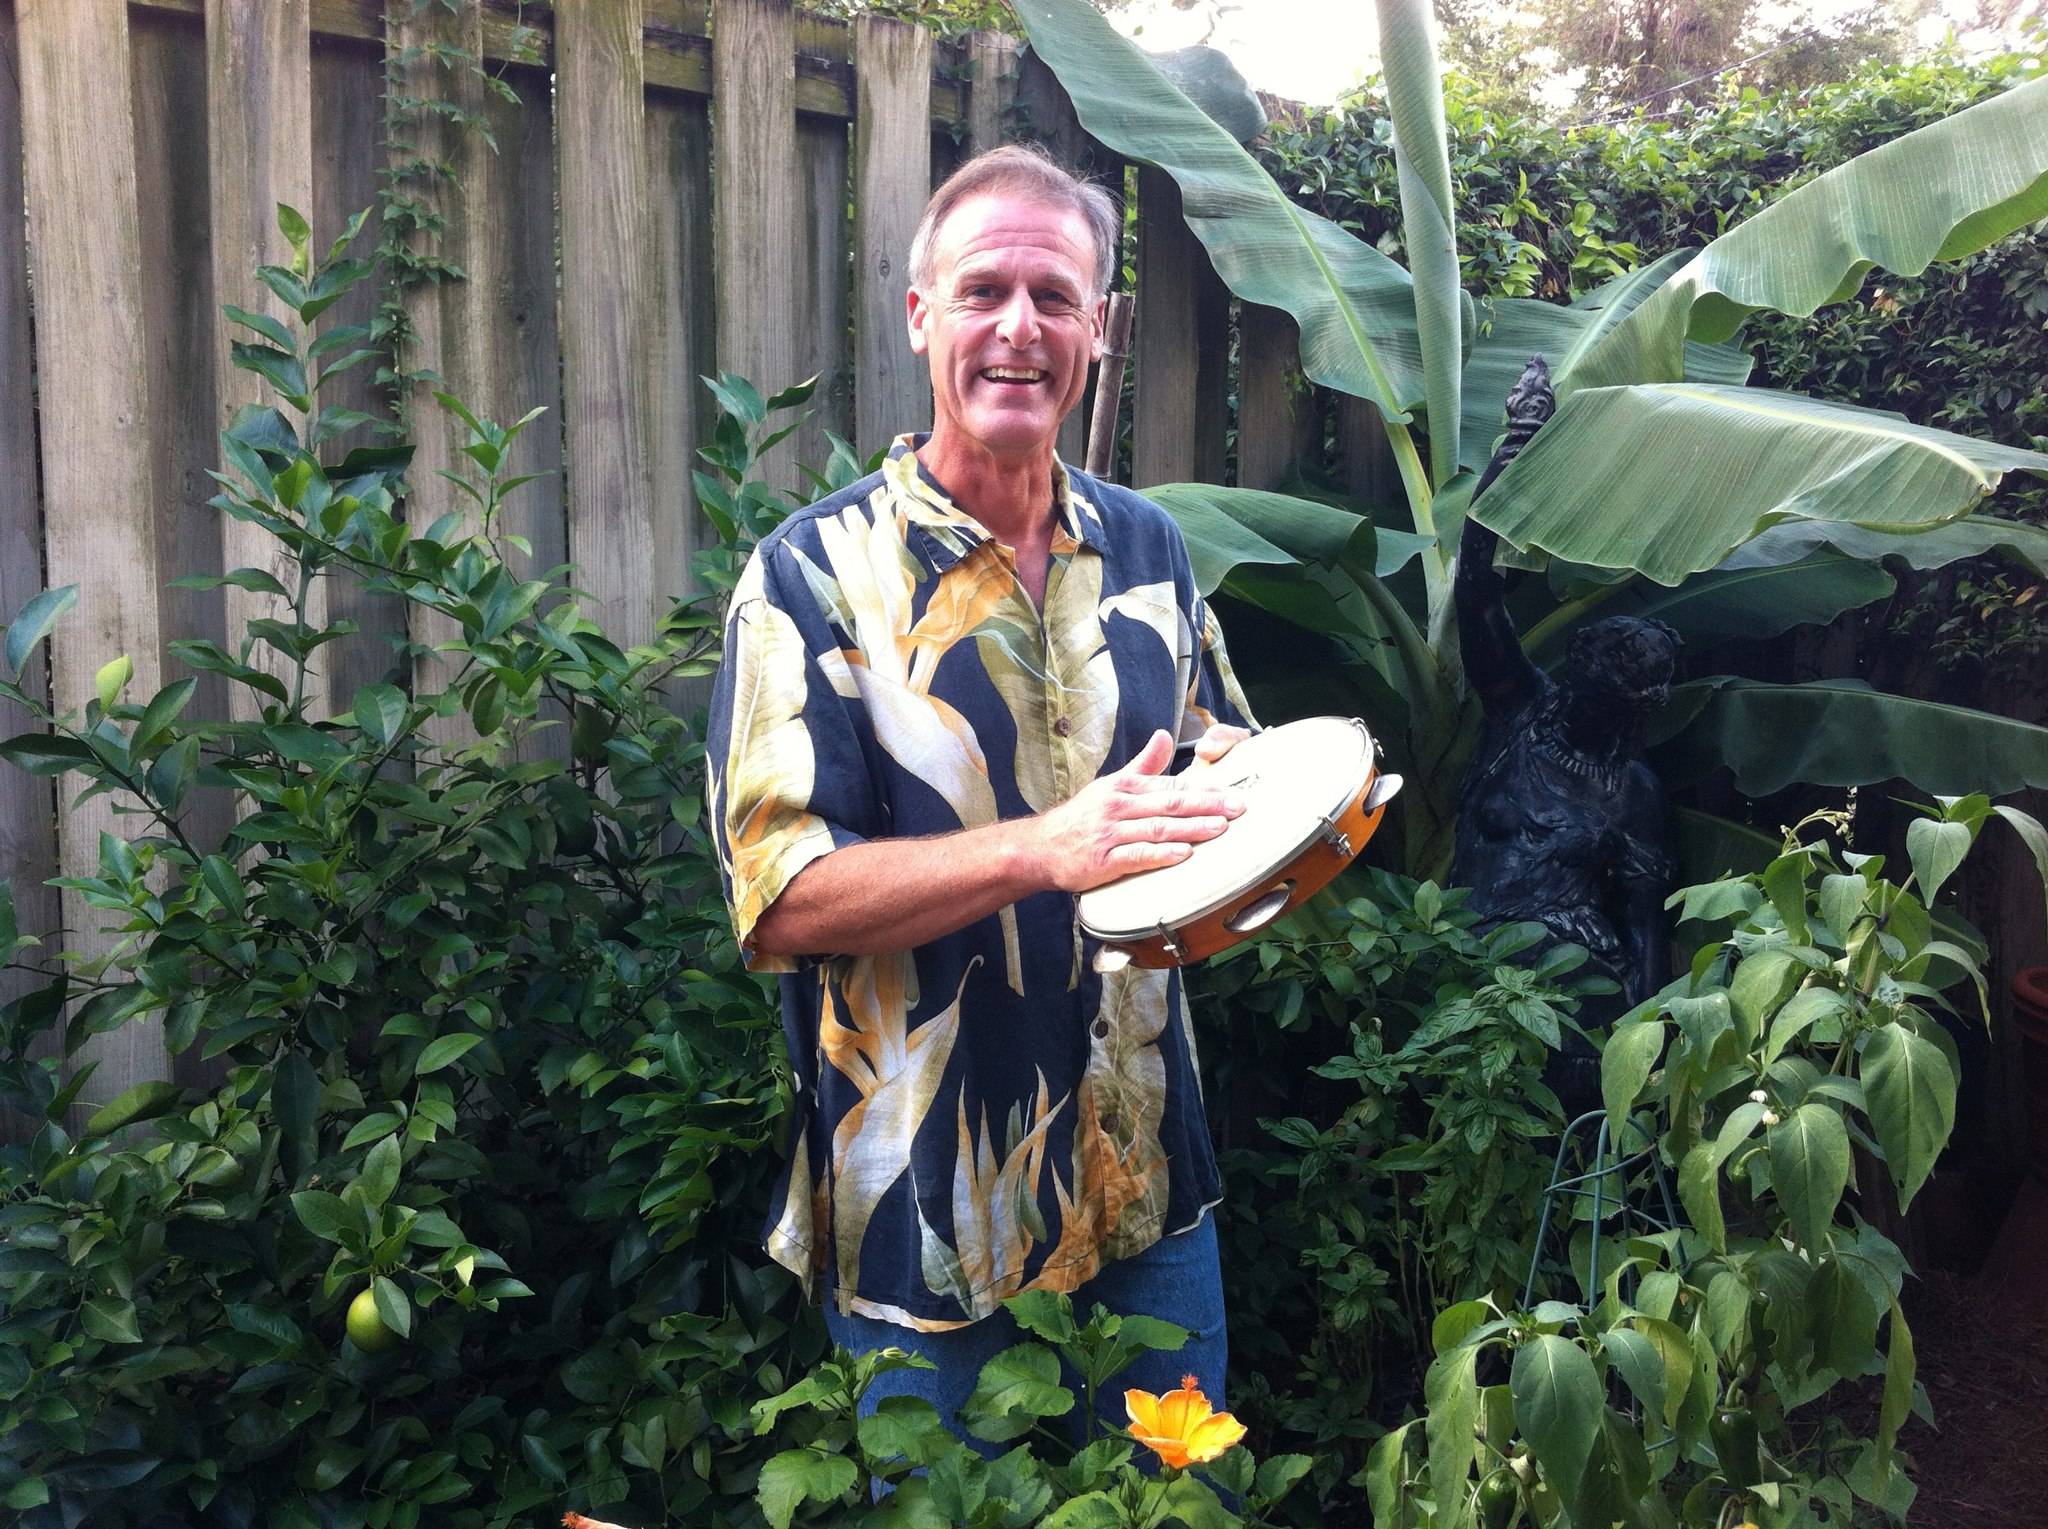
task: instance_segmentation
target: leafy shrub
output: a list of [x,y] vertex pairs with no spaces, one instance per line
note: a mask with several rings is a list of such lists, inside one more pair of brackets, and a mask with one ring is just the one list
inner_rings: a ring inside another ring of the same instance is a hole
[[[1565,1124],[1562,1105],[1544,1078],[1583,997],[1611,991],[1612,983],[1577,972],[1585,952],[1558,945],[1527,966],[1514,964],[1545,936],[1539,925],[1516,924],[1481,932],[1463,893],[1374,871],[1368,897],[1354,898],[1328,918],[1232,951],[1190,974],[1196,1012],[1211,1033],[1203,1051],[1218,1076],[1208,1095],[1232,1099],[1233,1119],[1224,1125],[1226,1284],[1238,1400],[1263,1428],[1312,1450],[1326,1492],[1363,1463],[1362,1451],[1414,1396],[1434,1314],[1445,1304],[1482,1296],[1513,1300],[1529,1272],[1539,1204],[1552,1167],[1548,1145]],[[1232,1126],[1251,1108],[1263,1140],[1236,1142]]]
[[[221,509],[275,535],[296,578],[237,569],[226,580],[279,597],[284,615],[252,624],[236,651],[184,641],[176,655],[252,693],[254,720],[194,719],[190,677],[134,698],[117,657],[84,707],[0,746],[9,761],[123,802],[141,832],[103,837],[96,873],[65,883],[106,927],[99,954],[35,954],[0,896],[0,951],[46,980],[0,1012],[0,1100],[41,1124],[0,1158],[0,1497],[25,1525],[511,1523],[564,1496],[744,1522],[766,1442],[751,1436],[746,1404],[822,1354],[822,1334],[753,1245],[787,1099],[774,1003],[737,961],[701,816],[701,747],[663,689],[716,663],[719,593],[779,504],[748,476],[769,415],[801,401],[801,390],[764,402],[732,378],[706,467],[742,510],[704,564],[712,594],[679,603],[647,647],[623,651],[586,620],[563,585],[515,572],[495,522],[524,420],[503,427],[443,398],[468,424],[470,518],[397,519],[408,448],[382,445],[323,458],[323,444],[357,420],[320,408],[319,385],[369,354],[365,331],[334,329],[316,341],[266,317],[230,312],[258,337],[235,353],[279,395],[224,431]],[[308,708],[304,675],[345,626],[308,624],[306,590],[350,577],[449,624],[439,689],[394,673],[327,717]],[[94,1035],[161,1018],[168,1049],[211,1064],[209,1088],[149,1082],[102,1101],[83,1051]],[[303,222],[283,211],[291,261],[260,273],[304,324],[368,271],[343,254],[361,219],[316,263]],[[51,591],[8,628],[5,657],[15,672],[71,599]],[[180,816],[204,792],[230,796],[234,824],[219,846],[192,842]]]
[[[2048,869],[2048,834],[2031,818],[1977,796],[1947,800],[1909,832],[1910,875],[1889,881],[1882,858],[1836,852],[1819,829],[1841,827],[1841,814],[1801,822],[1764,872],[1689,889],[1672,899],[1688,917],[1723,922],[1728,936],[1701,949],[1689,972],[1615,1026],[1602,1055],[1602,1084],[1609,1124],[1627,1151],[1649,1146],[1674,1175],[1690,1226],[1628,1239],[1589,1304],[1546,1303],[1527,1313],[1480,1300],[1449,1308],[1436,1320],[1424,1418],[1402,1425],[1376,1446],[1365,1478],[1380,1529],[1469,1523],[1481,1492],[1543,1523],[1851,1523],[1867,1504],[1903,1518],[1914,1494],[1897,1438],[1909,1415],[1926,1410],[1899,1292],[1908,1267],[1898,1248],[1856,1211],[1892,1186],[1902,1206],[1921,1188],[1953,1126],[1957,1070],[1942,984],[1969,979],[1981,1010],[1984,979],[1968,952],[1939,937],[1927,907],[1995,811],[2015,826]],[[1881,1376],[1874,1435],[1861,1437],[1840,1408],[1844,1386]]]
[[[1180,1349],[1189,1334],[1171,1323],[1140,1316],[1119,1318],[1098,1305],[1084,1324],[1076,1321],[1067,1296],[1033,1290],[1004,1303],[1031,1339],[1000,1352],[985,1364],[959,1419],[975,1441],[1015,1447],[991,1459],[949,1432],[930,1403],[910,1396],[885,1397],[870,1416],[859,1416],[862,1398],[877,1376],[904,1368],[929,1368],[929,1362],[892,1348],[857,1356],[842,1349],[791,1388],[754,1405],[753,1418],[763,1431],[793,1416],[795,1443],[761,1468],[759,1503],[772,1529],[788,1529],[792,1521],[1013,1529],[1038,1522],[1061,1529],[1146,1529],[1175,1522],[1201,1529],[1260,1522],[1306,1472],[1310,1462],[1299,1454],[1257,1462],[1241,1444],[1213,1459],[1198,1455],[1183,1466],[1142,1471],[1133,1439],[1100,1427],[1094,1401],[1142,1352]],[[1084,1443],[1068,1446],[1048,1425],[1075,1412],[1081,1408]],[[1082,1383],[1082,1397],[1062,1382],[1063,1368]]]

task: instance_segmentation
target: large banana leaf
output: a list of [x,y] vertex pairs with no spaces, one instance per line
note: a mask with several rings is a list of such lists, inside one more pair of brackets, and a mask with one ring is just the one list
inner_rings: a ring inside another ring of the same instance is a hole
[[1463,362],[1462,293],[1442,88],[1428,10],[1421,0],[1378,0],[1378,27],[1383,72],[1395,138],[1396,169],[1425,382],[1432,481],[1441,485],[1454,476],[1459,466],[1460,378]]
[[1738,790],[1760,797],[1796,782],[1849,787],[1900,778],[1929,793],[1955,795],[1981,791],[1994,796],[2048,784],[2048,728],[1966,708],[1883,693],[1851,680],[1827,680],[1787,686],[1720,676],[1681,686],[1666,717],[1671,731],[1654,752],[1653,761],[1669,785],[1697,779],[1718,764],[1732,769]]
[[1574,389],[1679,380],[1686,338],[1714,342],[1731,336],[1749,313],[1766,308],[1801,317],[1854,294],[1873,265],[1901,275],[1915,275],[1934,261],[1962,258],[2048,214],[2048,79],[2040,79],[1876,148],[1800,187],[1715,240],[1559,379],[1560,397]]
[[1673,628],[1687,644],[1700,645],[1728,639],[1764,640],[1801,625],[1823,623],[1892,594],[1896,581],[1877,564],[1833,552],[1825,552],[1797,563],[1731,568],[1727,564],[1688,579],[1675,590],[1637,579],[1563,606],[1542,634],[1531,631],[1532,649],[1540,659],[1560,653],[1570,628],[1583,619],[1630,616],[1660,620]]
[[1777,521],[1800,519],[1911,529],[1958,518],[1979,504],[2009,470],[2048,472],[2048,456],[1910,424],[1895,415],[1760,389],[1674,384],[1590,389],[1574,394],[1478,501],[1473,513],[1511,544],[1594,566],[1635,569],[1666,586],[1714,566],[1741,544]]
[[[1326,504],[1274,493],[1197,483],[1150,486],[1146,493],[1174,517],[1187,544],[1198,586],[1206,593],[1221,589],[1305,628],[1335,638],[1372,670],[1408,711],[1437,704],[1438,667],[1420,632],[1378,576],[1377,536],[1370,519]],[[1377,729],[1388,730],[1392,720],[1384,715],[1371,719]]]
[[1738,548],[1718,566],[1717,572],[1770,567],[1799,561],[1830,547],[1850,556],[1873,561],[1895,556],[1919,571],[1940,567],[1962,559],[1997,552],[2014,559],[2039,575],[2048,576],[2048,529],[1985,515],[1969,515],[1933,528],[1908,532],[1823,521],[1795,520],[1774,525]]
[[1094,137],[1126,157],[1165,170],[1181,187],[1185,217],[1226,284],[1242,299],[1290,312],[1299,326],[1302,369],[1313,381],[1372,401],[1390,422],[1405,423],[1424,396],[1421,353],[1409,275],[1398,264],[1328,221],[1292,204],[1245,150],[1161,75],[1144,53],[1114,30],[1086,0],[1015,0],[1031,44],[1069,93],[1082,124]]
[[[1638,304],[1672,268],[1670,256],[1601,289],[1608,299],[1598,308],[1567,307],[1530,299],[1496,298],[1481,308],[1487,330],[1474,344],[1464,372],[1460,450],[1464,465],[1476,471],[1486,463],[1504,430],[1505,401],[1531,356],[1541,353],[1554,373]],[[1750,354],[1736,347],[1689,342],[1685,349],[1686,380],[1713,384],[1742,385],[1754,367]]]

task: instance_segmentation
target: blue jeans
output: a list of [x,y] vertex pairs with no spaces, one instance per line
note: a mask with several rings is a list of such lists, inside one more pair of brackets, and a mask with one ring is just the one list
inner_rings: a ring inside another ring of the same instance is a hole
[[[1158,1394],[1178,1386],[1183,1375],[1192,1374],[1212,1405],[1222,1410],[1227,1345],[1214,1216],[1206,1214],[1196,1227],[1162,1239],[1133,1257],[1105,1265],[1096,1276],[1071,1294],[1076,1320],[1081,1323],[1098,1302],[1117,1315],[1146,1315],[1174,1322],[1191,1333],[1181,1350],[1145,1352],[1097,1396],[1098,1415],[1108,1426],[1127,1426],[1122,1392],[1133,1387]],[[989,1458],[1005,1452],[1014,1445],[994,1445],[969,1437],[958,1421],[958,1411],[972,1391],[983,1365],[1002,1350],[1032,1339],[1004,1309],[962,1329],[925,1333],[862,1315],[841,1315],[828,1299],[824,1317],[833,1342],[857,1353],[893,1346],[931,1360],[938,1368],[897,1370],[880,1375],[862,1399],[862,1415],[873,1414],[884,1396],[907,1395],[930,1401],[949,1428]],[[1082,1381],[1064,1362],[1062,1383],[1075,1393],[1078,1406],[1064,1419],[1047,1420],[1055,1429],[1062,1423],[1075,1444],[1082,1442]]]

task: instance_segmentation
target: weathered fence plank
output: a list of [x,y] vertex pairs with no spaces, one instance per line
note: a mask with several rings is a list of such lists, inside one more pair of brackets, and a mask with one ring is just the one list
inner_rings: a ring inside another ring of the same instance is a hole
[[[212,251],[214,392],[218,427],[228,426],[241,406],[271,402],[261,378],[232,366],[230,346],[235,342],[266,343],[218,315],[218,305],[229,304],[280,319],[295,319],[253,273],[259,264],[282,264],[289,258],[275,210],[280,203],[312,215],[312,153],[309,0],[207,0],[205,108]],[[260,567],[296,593],[294,568],[284,548],[263,528],[209,511],[216,518],[223,568]],[[225,630],[235,642],[252,619],[291,619],[285,599],[231,586],[221,591]],[[318,714],[328,711],[330,667],[324,654],[308,679],[309,702]],[[253,650],[251,664],[283,677],[293,668],[286,655],[263,644]],[[325,626],[325,587],[317,583],[306,592],[304,618],[309,626]],[[260,697],[246,687],[234,686],[228,700],[236,717],[255,718]]]
[[1313,455],[1320,448],[1320,424],[1314,395],[1299,384],[1298,328],[1292,317],[1282,310],[1242,302],[1238,320],[1239,389],[1237,483],[1243,487],[1268,490],[1277,488],[1295,463]]
[[1133,487],[1176,481],[1221,481],[1224,460],[1228,345],[1227,291],[1211,269],[1206,254],[1182,219],[1179,190],[1165,173],[1147,168],[1139,172],[1139,230],[1133,416]]
[[[153,461],[132,107],[125,90],[102,88],[109,79],[126,84],[130,76],[130,43],[125,0],[23,0],[17,9],[26,196],[33,261],[48,581],[79,586],[78,604],[58,632],[51,654],[52,687],[60,707],[83,707],[99,666],[123,653],[133,662],[130,694],[154,696],[162,677]],[[160,1022],[139,1020],[87,1042],[100,1067],[87,1092],[101,1102],[135,1082],[168,1074]],[[68,876],[97,874],[101,833],[129,836],[136,820],[115,815],[113,799],[102,796],[69,811],[59,822],[60,861]],[[62,911],[71,949],[95,949],[100,916],[67,894]]]
[[[448,513],[460,515],[465,534],[477,525],[476,505],[438,473],[475,469],[461,451],[468,434],[458,418],[438,405],[431,394],[444,390],[472,407],[489,408],[494,392],[491,296],[498,278],[489,231],[494,219],[514,212],[491,203],[491,148],[473,128],[413,102],[445,100],[472,117],[484,113],[488,92],[474,72],[461,63],[444,68],[427,49],[452,47],[471,60],[482,52],[481,13],[477,7],[461,7],[452,16],[437,5],[416,9],[410,0],[387,0],[386,25],[397,64],[395,94],[389,97],[385,144],[405,195],[425,203],[443,219],[438,232],[424,229],[411,240],[414,248],[460,268],[463,278],[408,284],[401,298],[412,337],[399,354],[402,373],[433,372],[439,381],[409,380],[402,392],[402,407],[416,451],[408,471],[404,514],[417,535]],[[424,649],[414,657],[415,682],[422,692],[445,691],[456,671],[447,658],[430,650],[457,630],[447,618],[412,607],[411,638]],[[451,742],[467,735],[466,717],[429,722],[428,734]]]
[[706,542],[708,526],[696,508],[690,477],[709,417],[709,397],[699,378],[717,373],[712,302],[710,128],[703,102],[673,91],[651,90],[648,95],[646,127],[647,183],[649,423],[647,447],[656,592],[664,601],[697,589],[690,559]]
[[[310,45],[313,180],[311,218],[315,247],[323,253],[357,212],[376,209],[378,166],[384,162],[382,98],[385,88],[381,47],[315,36]],[[406,680],[389,637],[404,635],[405,607],[393,597],[371,594],[356,576],[343,570],[325,578],[325,596],[328,619],[355,621],[359,632],[323,649],[330,694],[345,706],[361,685]],[[375,364],[363,363],[335,377],[323,392],[325,404],[389,420],[390,395],[374,383]],[[316,320],[316,331],[371,322],[377,313],[377,287],[367,282],[358,285]],[[336,460],[354,446],[380,444],[388,439],[364,427],[337,438],[328,448]],[[368,259],[379,235],[374,215],[350,253]]]
[[[787,0],[716,0],[713,10],[714,98],[745,107],[715,112],[713,134],[716,261],[717,352],[719,369],[742,374],[768,394],[809,374],[796,358],[793,316],[800,296],[795,253],[801,234],[796,165],[796,114],[793,13]],[[786,443],[770,456],[765,470],[776,481],[788,480],[791,450]]]
[[642,445],[646,435],[643,410],[648,372],[641,327],[646,307],[642,210],[646,161],[640,0],[601,7],[564,7],[556,16],[557,87],[561,137],[562,334],[570,552],[578,584],[597,602],[591,613],[621,645],[644,643],[651,637],[656,616],[652,518]]
[[924,363],[909,350],[905,330],[905,293],[908,282],[907,251],[926,198],[930,154],[929,103],[932,50],[930,33],[920,25],[865,15],[854,23],[855,63],[858,86],[855,181],[858,309],[855,324],[857,449],[868,454],[902,432],[930,427],[930,385]]
[[[855,437],[855,374],[849,337],[852,272],[850,253],[852,230],[847,214],[849,159],[849,126],[837,118],[799,114],[796,127],[801,228],[794,248],[797,303],[792,316],[792,382],[813,374],[819,378],[808,407],[809,416],[792,439],[792,462],[822,470],[829,456],[828,430],[848,440]],[[802,495],[806,492],[792,481],[787,485]]]
[[1405,503],[1405,494],[1383,421],[1376,407],[1365,400],[1348,394],[1335,394],[1334,432],[1340,481],[1348,493],[1375,508]]
[[[13,0],[0,0],[0,455],[10,466],[0,483],[0,621],[9,621],[43,586],[42,517],[36,463],[26,232],[20,212],[23,207],[20,72]],[[43,883],[56,872],[55,797],[52,781],[0,764],[0,880],[11,885],[18,929],[27,935],[55,931],[60,917],[57,893]],[[47,698],[45,650],[37,649],[17,682],[37,698]],[[0,698],[0,736],[14,736],[30,727],[26,713]],[[26,974],[0,970],[0,1003],[10,1001],[35,984]]]
[[970,80],[967,114],[967,146],[972,155],[986,152],[1010,140],[1009,117],[1016,101],[1018,41],[994,31],[973,33],[968,41]]

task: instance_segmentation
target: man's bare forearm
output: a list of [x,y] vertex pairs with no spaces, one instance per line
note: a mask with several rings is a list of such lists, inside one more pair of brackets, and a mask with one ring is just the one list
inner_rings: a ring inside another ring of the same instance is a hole
[[[905,950],[935,941],[1038,891],[1077,892],[1185,858],[1195,844],[1217,837],[1243,809],[1243,800],[1232,791],[1162,774],[1173,754],[1171,735],[1159,729],[1129,765],[1089,783],[1069,801],[1040,814],[935,837],[874,840],[833,851],[807,865],[775,899],[753,927],[754,949],[776,955],[869,955]],[[1218,758],[1246,734],[1240,727],[1216,726],[1197,745],[1204,758]]]
[[756,950],[781,955],[878,954],[909,949],[941,938],[1051,885],[1032,841],[1037,821],[1025,818],[934,837],[876,840],[840,848],[805,866],[763,914],[753,930]]

